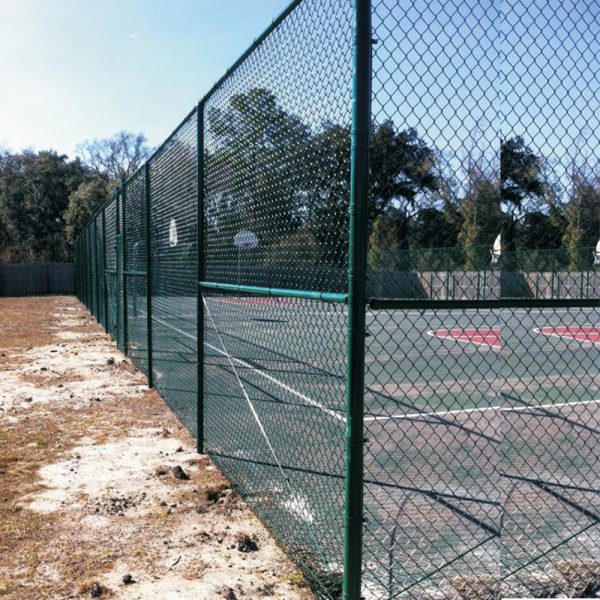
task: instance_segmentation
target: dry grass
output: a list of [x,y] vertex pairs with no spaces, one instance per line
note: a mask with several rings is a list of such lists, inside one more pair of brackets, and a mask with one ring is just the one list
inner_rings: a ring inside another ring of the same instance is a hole
[[457,577],[452,580],[452,584],[458,595],[461,600],[500,600],[500,581],[498,578],[481,576],[483,577]]
[[561,576],[565,583],[561,591],[569,597],[574,598],[587,598],[591,597],[600,591],[600,562],[588,560],[584,561],[561,561],[556,564],[556,570]]
[[[63,598],[154,598],[159,599],[218,598],[224,585],[239,597],[266,597],[296,600],[312,598],[302,579],[207,457],[194,455],[194,441],[156,393],[144,389],[142,376],[120,355],[95,322],[73,298],[28,298],[24,299],[0,299],[0,370],[7,375],[0,399],[0,589],[1,600],[59,600]],[[241,535],[255,541],[258,550],[244,553],[235,546]],[[180,481],[172,473],[175,466],[181,466],[190,479]],[[26,385],[32,398],[23,397],[18,386]],[[116,357],[115,365],[107,363],[109,357]],[[129,574],[134,583],[122,579]],[[155,472],[162,465],[165,473]]]

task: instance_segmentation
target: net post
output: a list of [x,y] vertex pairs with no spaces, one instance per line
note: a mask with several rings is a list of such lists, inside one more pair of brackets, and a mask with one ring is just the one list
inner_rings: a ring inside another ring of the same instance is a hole
[[72,249],[73,263],[73,292],[77,298],[77,264],[78,260],[77,255],[77,239],[75,239],[73,243]]
[[78,292],[78,297],[81,303],[82,297],[82,270],[83,266],[82,257],[82,248],[81,235],[80,233],[78,240],[77,248],[78,262],[79,263],[77,276]]
[[75,294],[78,300],[80,296],[79,283],[79,276],[81,265],[80,267],[79,246],[79,239],[78,237],[74,245],[74,259],[75,264],[74,277]]
[[92,302],[91,271],[89,264],[91,259],[91,237],[90,226],[88,225],[86,238],[87,242],[87,253],[86,268],[88,284],[87,287],[87,301],[88,309],[91,313]]
[[205,366],[204,355],[204,322],[203,289],[199,283],[205,280],[204,225],[205,201],[204,178],[204,130],[205,100],[201,100],[197,106],[197,231],[196,235],[197,245],[197,328],[197,452],[203,454],[205,450],[204,445],[204,370]]
[[144,164],[144,189],[145,211],[146,265],[146,287],[147,351],[147,359],[148,371],[147,376],[149,389],[154,387],[153,376],[153,360],[152,337],[152,272],[151,249],[151,217],[150,213],[151,205],[150,168],[149,161]]
[[122,335],[123,351],[127,356],[128,352],[128,311],[127,307],[128,303],[127,284],[127,219],[126,215],[127,205],[127,185],[124,177],[121,186],[121,220],[122,224],[121,243],[121,254],[122,306]]
[[372,48],[371,0],[354,0],[355,21],[353,63],[353,114],[352,118],[351,179],[349,214],[348,282],[347,369],[346,417],[345,514],[343,593],[344,600],[359,600],[361,596],[362,569],[364,429],[364,365],[365,357],[367,218],[369,152],[371,109]]

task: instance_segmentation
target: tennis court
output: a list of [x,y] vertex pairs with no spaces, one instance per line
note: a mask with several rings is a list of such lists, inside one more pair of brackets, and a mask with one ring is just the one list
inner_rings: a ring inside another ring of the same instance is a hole
[[[371,310],[367,316],[367,357],[365,371],[365,505],[369,520],[365,527],[366,585],[373,597],[410,590],[425,581],[429,590],[465,571],[487,573],[518,572],[533,560],[532,545],[540,557],[559,544],[565,554],[565,540],[587,531],[597,523],[600,451],[592,444],[600,433],[600,308],[503,309]],[[205,416],[211,453],[254,498],[254,508],[286,529],[296,545],[321,548],[320,561],[335,568],[342,544],[346,360],[342,340],[347,313],[345,305],[227,294],[205,297]],[[166,316],[153,318],[154,334],[176,341],[169,355],[156,356],[155,379],[176,401],[176,410],[195,424],[196,298],[170,298],[160,300]],[[595,533],[585,548],[592,557],[600,548],[600,536]],[[404,564],[401,574],[392,565]]]
[[[598,240],[597,114],[597,18],[584,3],[494,3],[465,0],[404,4],[388,0],[296,0],[204,96],[141,168],[110,197],[76,242],[78,293],[197,438],[199,452],[207,452],[304,570],[318,595],[329,600],[485,598],[573,594],[571,587],[539,589],[561,561],[580,570],[599,555],[600,247]],[[478,596],[468,595],[460,582],[484,589]],[[567,78],[563,54],[571,60]]]

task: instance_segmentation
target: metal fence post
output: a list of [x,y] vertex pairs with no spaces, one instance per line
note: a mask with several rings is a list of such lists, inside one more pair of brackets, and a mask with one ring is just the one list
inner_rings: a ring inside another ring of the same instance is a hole
[[94,214],[92,218],[93,241],[92,248],[93,252],[91,258],[94,269],[94,286],[95,290],[94,299],[94,314],[98,323],[100,320],[100,307],[99,284],[99,279],[97,255],[98,231],[96,220]]
[[83,266],[81,275],[82,279],[81,286],[82,284],[82,300],[83,304],[87,307],[87,245],[87,227],[82,231],[81,244],[81,249]]
[[97,242],[98,234],[96,221],[94,216],[92,223],[93,240],[92,245],[92,255],[91,259],[94,266],[94,279],[93,286],[94,292],[93,307],[93,314],[99,322],[99,315],[100,311],[99,306],[98,268],[97,261]]
[[122,222],[121,245],[121,259],[122,269],[121,267],[122,279],[122,334],[123,352],[128,355],[128,316],[127,271],[127,219],[126,215],[127,207],[127,185],[123,179],[121,187],[122,191],[121,208]]
[[106,219],[105,215],[106,201],[102,208],[102,286],[103,292],[104,314],[104,321],[103,325],[106,332],[109,328],[108,296],[108,292],[106,288],[106,269],[107,265],[106,254]]
[[152,266],[151,243],[151,199],[150,176],[150,166],[148,162],[144,166],[144,188],[145,210],[145,226],[146,248],[146,302],[147,334],[147,370],[148,386],[153,389],[153,361],[152,338]]
[[78,239],[76,239],[73,244],[73,255],[74,269],[73,274],[74,292],[76,297],[78,298],[78,273],[79,269],[78,264]]
[[85,265],[85,228],[81,233],[80,241],[81,245],[81,253],[82,267],[80,276],[81,280],[81,301],[85,306],[85,270],[83,265]]
[[115,214],[114,218],[115,234],[116,238],[115,241],[116,273],[115,277],[116,283],[115,296],[116,312],[116,329],[114,334],[117,347],[119,347],[120,335],[121,328],[120,307],[119,296],[120,298],[120,281],[119,274],[120,252],[120,221],[119,217],[120,203],[120,187],[115,192]]
[[75,239],[73,246],[73,255],[74,269],[73,273],[74,293],[77,298],[78,296],[78,243],[78,239]]
[[349,210],[348,297],[346,429],[346,483],[343,592],[343,600],[359,600],[361,595],[362,567],[363,489],[364,418],[364,369],[365,353],[367,221],[369,150],[371,110],[372,46],[371,0],[355,0],[354,67],[350,203]]
[[91,271],[89,267],[90,254],[90,229],[89,224],[86,228],[85,241],[86,239],[86,307],[89,311],[91,308]]
[[93,267],[94,263],[94,258],[96,247],[96,224],[93,220],[90,224],[90,271],[92,275],[92,315],[97,318],[98,312],[98,297],[97,276],[96,271]]
[[204,198],[204,111],[205,105],[204,101],[200,101],[197,107],[197,236],[197,311],[197,450],[200,454],[204,453],[204,370],[205,366],[204,355],[204,320],[203,291],[200,283],[205,280],[204,231]]

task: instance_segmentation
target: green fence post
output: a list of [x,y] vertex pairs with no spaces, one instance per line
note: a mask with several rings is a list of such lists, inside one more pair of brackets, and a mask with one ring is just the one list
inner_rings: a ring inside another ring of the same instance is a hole
[[145,226],[146,248],[146,307],[147,329],[147,357],[148,371],[147,375],[149,388],[153,388],[153,360],[152,337],[152,266],[151,243],[151,199],[150,176],[150,166],[148,162],[144,166],[144,185],[145,207]]
[[85,238],[85,257],[86,255],[85,264],[85,274],[86,280],[85,284],[86,288],[86,308],[90,309],[89,308],[90,291],[89,263],[89,227],[86,227]]
[[99,299],[98,282],[97,259],[97,227],[95,219],[91,222],[92,236],[92,254],[90,263],[94,265],[93,272],[93,283],[92,288],[93,292],[93,313],[97,320],[99,320]]
[[122,193],[121,205],[122,223],[121,243],[122,285],[122,337],[123,351],[127,356],[128,352],[128,310],[127,306],[128,302],[127,285],[127,219],[126,215],[127,205],[127,186],[125,181],[123,180],[121,185]]
[[79,275],[80,295],[80,300],[84,305],[85,301],[85,290],[84,275],[85,271],[84,252],[84,231],[80,235],[79,253],[80,259],[80,271]]
[[199,283],[205,280],[204,225],[204,198],[204,111],[205,105],[204,101],[200,101],[197,107],[197,280],[197,404],[197,450],[199,454],[204,454],[204,370],[205,366],[204,355],[204,323],[203,290]]
[[90,229],[89,224],[86,228],[86,305],[87,309],[91,311],[91,271],[89,262],[91,253],[90,250]]
[[73,244],[73,255],[74,269],[73,274],[74,280],[74,291],[75,297],[78,297],[78,239],[76,238]]
[[121,222],[120,214],[121,206],[122,189],[119,187],[116,192],[115,205],[115,220],[116,242],[116,327],[115,333],[117,346],[122,351],[122,271]]
[[81,250],[80,239],[78,235],[75,252],[77,268],[75,281],[76,283],[76,295],[79,300],[81,300],[81,286],[80,282],[81,268],[81,263],[80,248]]
[[107,264],[106,241],[106,215],[105,217],[106,201],[102,208],[102,282],[103,290],[104,312],[104,323],[103,323],[105,331],[108,331],[109,327],[108,298],[108,292],[106,286],[106,268]]
[[366,278],[368,177],[371,103],[372,50],[371,0],[355,0],[354,65],[350,203],[349,214],[348,298],[346,428],[346,476],[343,596],[344,600],[359,600],[361,595],[362,566],[363,492],[364,414],[364,377],[366,313]]
[[78,239],[76,238],[73,244],[73,259],[74,265],[73,278],[75,298],[79,297],[78,296]]
[[82,230],[80,241],[81,247],[81,256],[82,266],[80,275],[81,281],[81,301],[85,306],[85,267],[84,269],[85,261],[85,230]]

